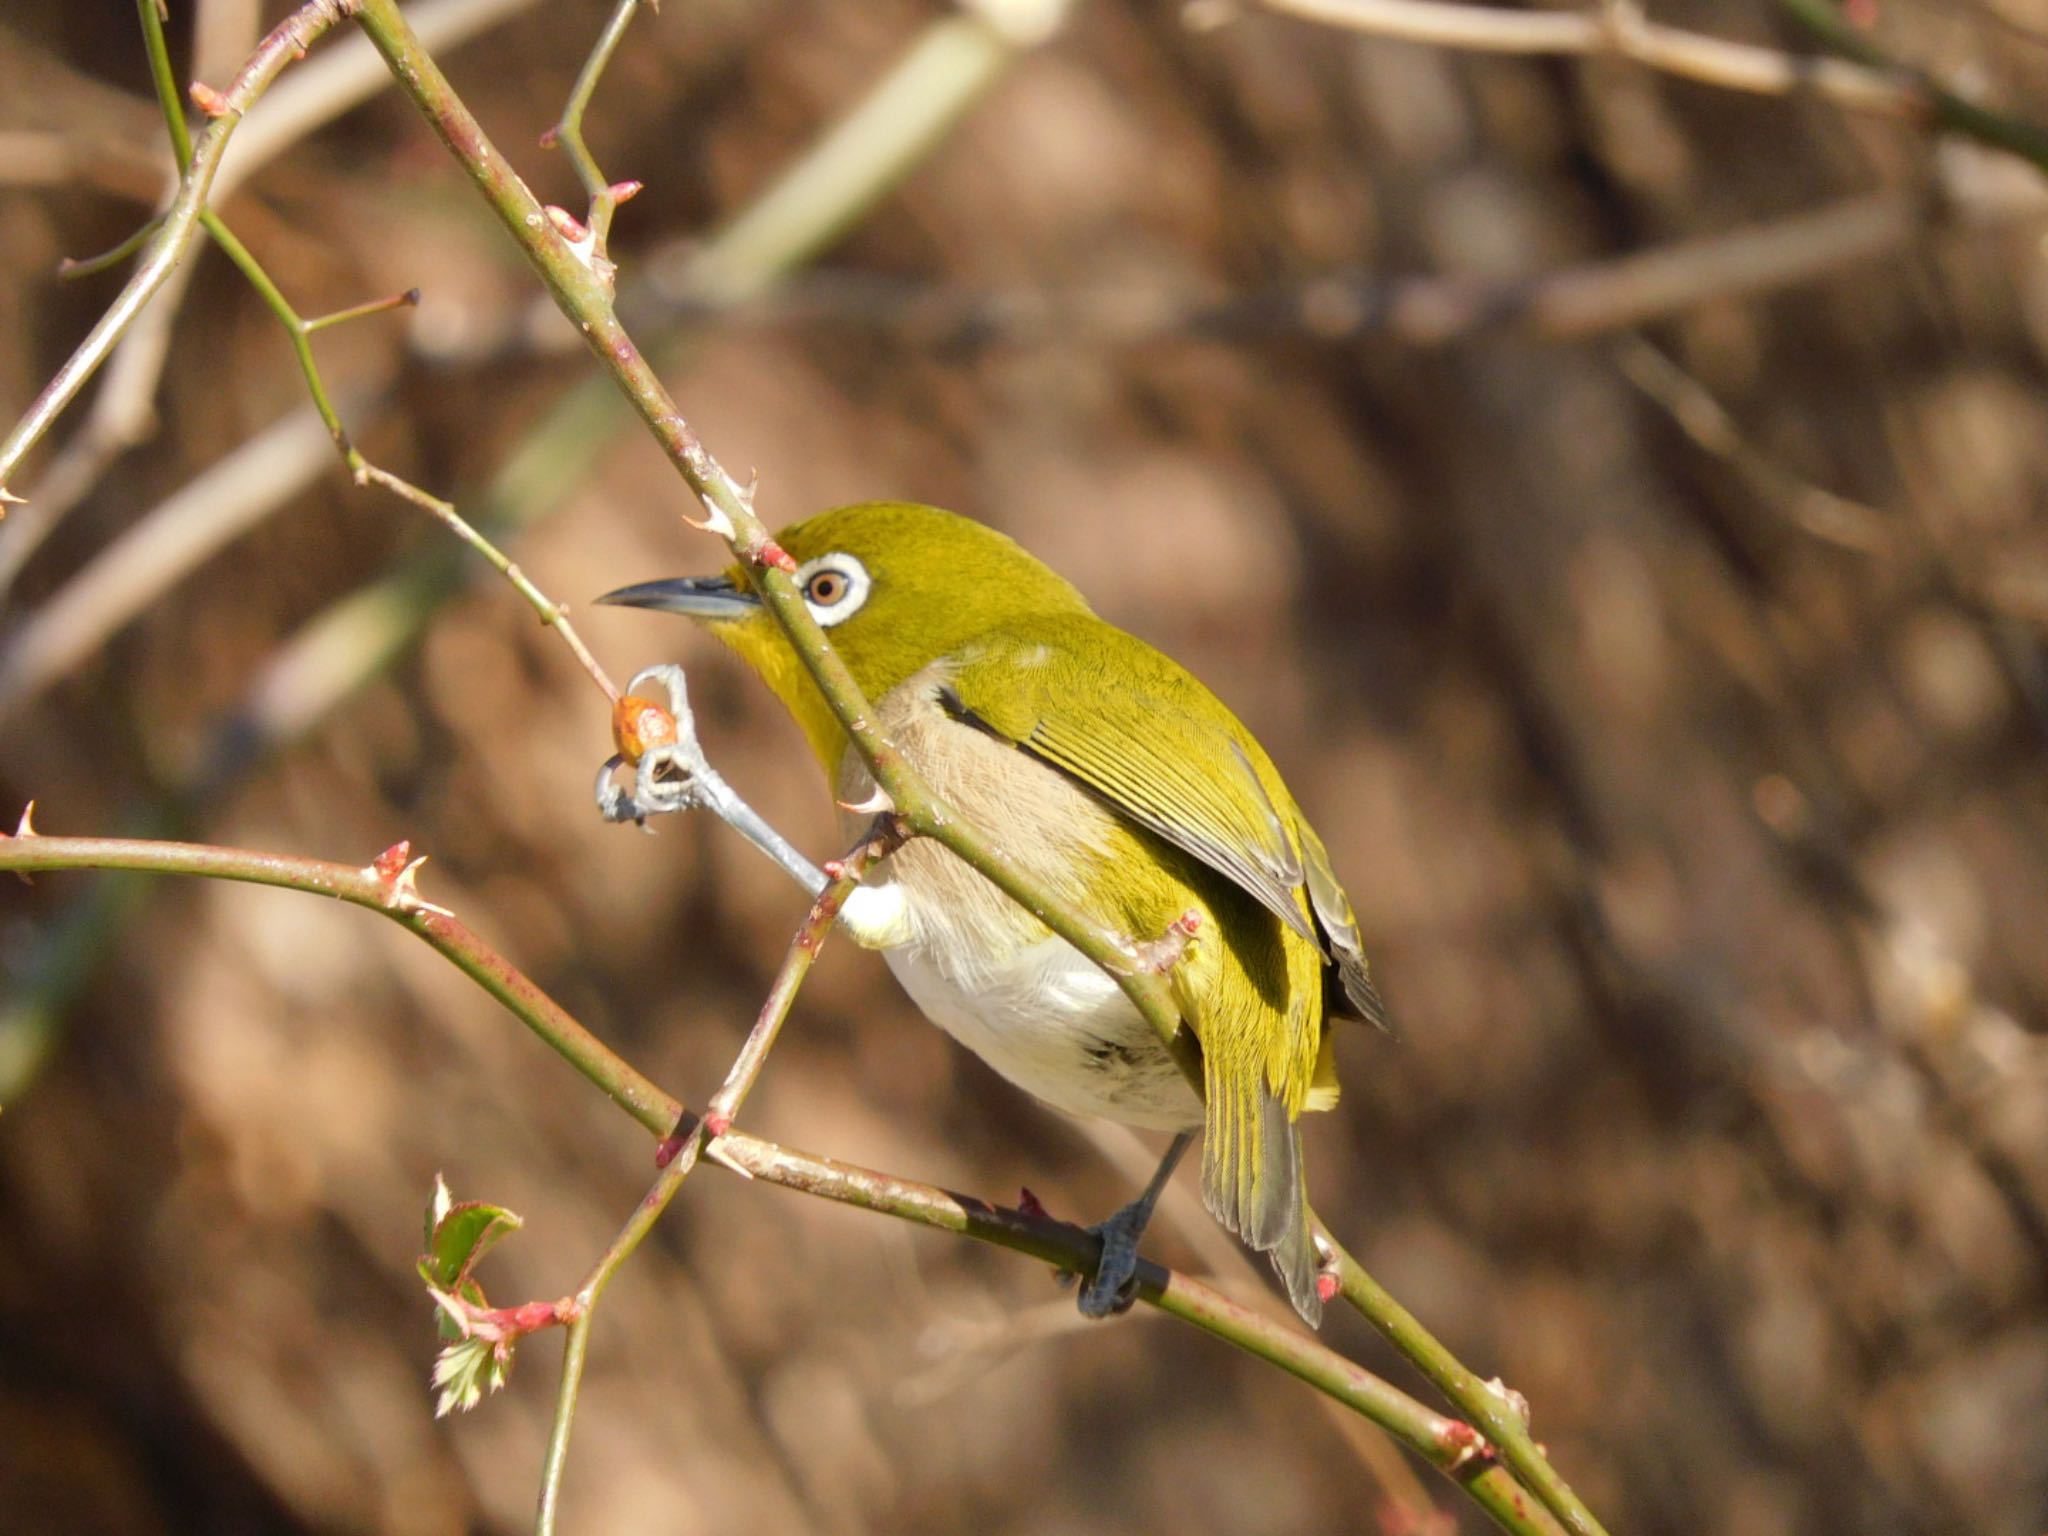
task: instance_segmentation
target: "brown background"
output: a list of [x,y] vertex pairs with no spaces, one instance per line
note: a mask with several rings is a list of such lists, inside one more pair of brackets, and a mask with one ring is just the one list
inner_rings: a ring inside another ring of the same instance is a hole
[[[1456,1351],[1529,1395],[1539,1436],[1616,1533],[2039,1532],[2048,1518],[2047,654],[2048,280],[2025,173],[1817,103],[1726,95],[1617,65],[1455,56],[1250,14],[1198,33],[1168,7],[1090,2],[826,257],[836,278],[744,322],[707,323],[669,382],[725,463],[758,470],[770,521],[869,495],[951,504],[1008,529],[1219,689],[1282,762],[1346,875],[1402,1038],[1345,1040],[1346,1102],[1309,1137],[1317,1205]],[[531,1345],[508,1392],[466,1420],[431,1420],[429,1316],[410,1267],[433,1173],[528,1218],[485,1274],[499,1300],[567,1290],[645,1185],[646,1139],[424,947],[360,911],[271,891],[165,881],[67,956],[88,878],[0,889],[8,1026],[71,964],[62,1038],[0,1116],[0,1526],[11,1532],[514,1531],[528,1522],[558,1351]],[[714,1174],[695,1182],[604,1303],[566,1490],[571,1531],[1391,1532],[1403,1482],[1298,1385],[1156,1318],[1083,1329],[1037,1264]],[[601,701],[510,593],[477,564],[392,661],[293,744],[208,783],[175,823],[209,839],[361,862],[402,836],[433,856],[423,882],[668,1088],[699,1102],[722,1071],[800,909],[781,877],[715,825],[601,828],[587,786],[607,746]],[[523,320],[535,288],[424,128],[389,93],[289,152],[226,209],[308,313],[418,283],[427,303],[320,339],[370,454],[469,506],[589,361]],[[45,831],[113,831],[166,802],[287,641],[340,597],[449,540],[415,513],[326,470],[0,725],[0,808],[35,797]],[[618,223],[626,274],[745,203],[939,11],[888,3],[675,4],[637,24],[590,118],[606,169],[648,183]],[[1036,1108],[915,1017],[873,957],[831,952],[746,1118],[759,1132],[909,1175],[1091,1217],[1120,1201],[1146,1154]],[[118,279],[56,285],[54,260],[116,241],[146,208],[161,161],[132,14],[122,4],[21,0],[7,9],[0,128],[101,147],[51,186],[19,152],[0,195],[0,398],[17,411],[87,328]],[[177,327],[157,433],[118,461],[25,568],[3,611],[13,637],[117,534],[302,398],[283,338],[225,262],[207,252]],[[1771,221],[1888,187],[1918,232],[1793,288],[1694,301],[1638,333],[1544,338],[1515,301],[1521,278]],[[719,561],[677,524],[678,484],[618,409],[612,439],[513,552],[562,599]],[[676,655],[690,665],[713,759],[808,848],[833,852],[818,774],[765,694],[679,621],[590,610],[585,632],[617,673]],[[562,161],[535,148],[603,14],[593,3],[542,7],[450,57],[453,76],[545,199],[574,201]],[[2008,103],[2048,99],[2034,0],[1883,5],[1881,36]],[[1501,281],[1471,333],[1432,345],[1378,327],[1341,278]],[[1629,380],[1646,338],[1732,413],[1742,440],[1711,452]],[[1179,1188],[1158,1253],[1264,1295]],[[1792,43],[1767,6],[1679,2],[1658,17],[1727,36]],[[1047,292],[1091,301],[1020,325],[973,301]],[[1353,1318],[1327,1339],[1413,1384]],[[1466,1530],[1478,1520],[1425,1472],[1427,1493]]]

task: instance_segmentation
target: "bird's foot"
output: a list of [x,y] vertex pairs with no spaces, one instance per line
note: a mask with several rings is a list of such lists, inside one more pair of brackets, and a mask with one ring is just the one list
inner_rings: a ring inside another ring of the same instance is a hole
[[[614,730],[622,751],[603,763],[593,792],[600,814],[606,821],[644,824],[647,818],[709,806],[716,808],[729,792],[706,758],[697,737],[681,668],[665,664],[644,669],[630,681]],[[666,711],[639,692],[643,683],[660,683],[669,700]],[[617,769],[630,763],[633,771],[630,788],[617,783]]]
[[1100,1237],[1102,1246],[1095,1272],[1085,1283],[1076,1299],[1082,1316],[1097,1319],[1128,1311],[1138,1297],[1138,1244],[1165,1187],[1193,1138],[1193,1130],[1179,1133],[1167,1149],[1143,1193],[1104,1222],[1088,1229]]
[[1127,1312],[1136,1300],[1138,1287],[1137,1270],[1139,1240],[1150,1217],[1153,1200],[1141,1197],[1102,1222],[1087,1229],[1101,1237],[1101,1253],[1094,1274],[1086,1278],[1077,1295],[1078,1310],[1084,1317],[1099,1319]]

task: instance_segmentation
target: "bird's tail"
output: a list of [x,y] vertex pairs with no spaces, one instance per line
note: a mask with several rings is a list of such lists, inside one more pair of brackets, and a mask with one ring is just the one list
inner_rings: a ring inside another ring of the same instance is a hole
[[1248,1089],[1219,1079],[1212,1067],[1205,1075],[1207,1105],[1203,1169],[1204,1202],[1214,1217],[1255,1249],[1268,1255],[1298,1313],[1312,1327],[1319,1326],[1323,1302],[1317,1286],[1320,1265],[1310,1230],[1299,1130],[1286,1103],[1256,1073]]

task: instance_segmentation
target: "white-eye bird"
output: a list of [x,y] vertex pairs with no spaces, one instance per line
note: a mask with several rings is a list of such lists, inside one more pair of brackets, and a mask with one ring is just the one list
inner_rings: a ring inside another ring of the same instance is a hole
[[[1137,1233],[1194,1127],[1205,1130],[1202,1194],[1214,1217],[1272,1260],[1296,1309],[1313,1324],[1321,1310],[1297,1118],[1336,1101],[1329,1023],[1342,1015],[1385,1024],[1352,909],[1317,838],[1265,751],[1223,703],[1172,659],[1096,616],[1074,587],[1007,537],[956,514],[908,503],[874,502],[824,512],[778,534],[806,602],[911,767],[1027,873],[1138,948],[1170,938],[1162,974],[1202,1053],[1201,1097],[1115,980],[933,839],[913,840],[872,871],[840,919],[857,941],[877,950],[923,1012],[1012,1082],[1060,1110],[1180,1133],[1146,1196],[1105,1225],[1104,1261],[1080,1302],[1094,1316],[1129,1305]],[[721,577],[654,581],[608,594],[603,602],[683,613],[708,624],[783,700],[831,778],[850,837],[877,803],[869,773],[777,624],[737,567]]]

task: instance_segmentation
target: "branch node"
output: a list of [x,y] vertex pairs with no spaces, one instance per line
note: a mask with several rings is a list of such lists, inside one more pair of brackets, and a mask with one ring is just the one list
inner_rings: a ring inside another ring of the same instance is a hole
[[1487,1390],[1504,1403],[1507,1407],[1521,1422],[1526,1429],[1531,1423],[1531,1411],[1527,1398],[1520,1392],[1508,1386],[1501,1377],[1497,1376],[1485,1382]]
[[[194,104],[210,119],[218,120],[235,113],[239,110],[232,101],[203,82],[193,81],[189,88],[189,95]],[[303,47],[295,50],[298,56],[303,57]]]

